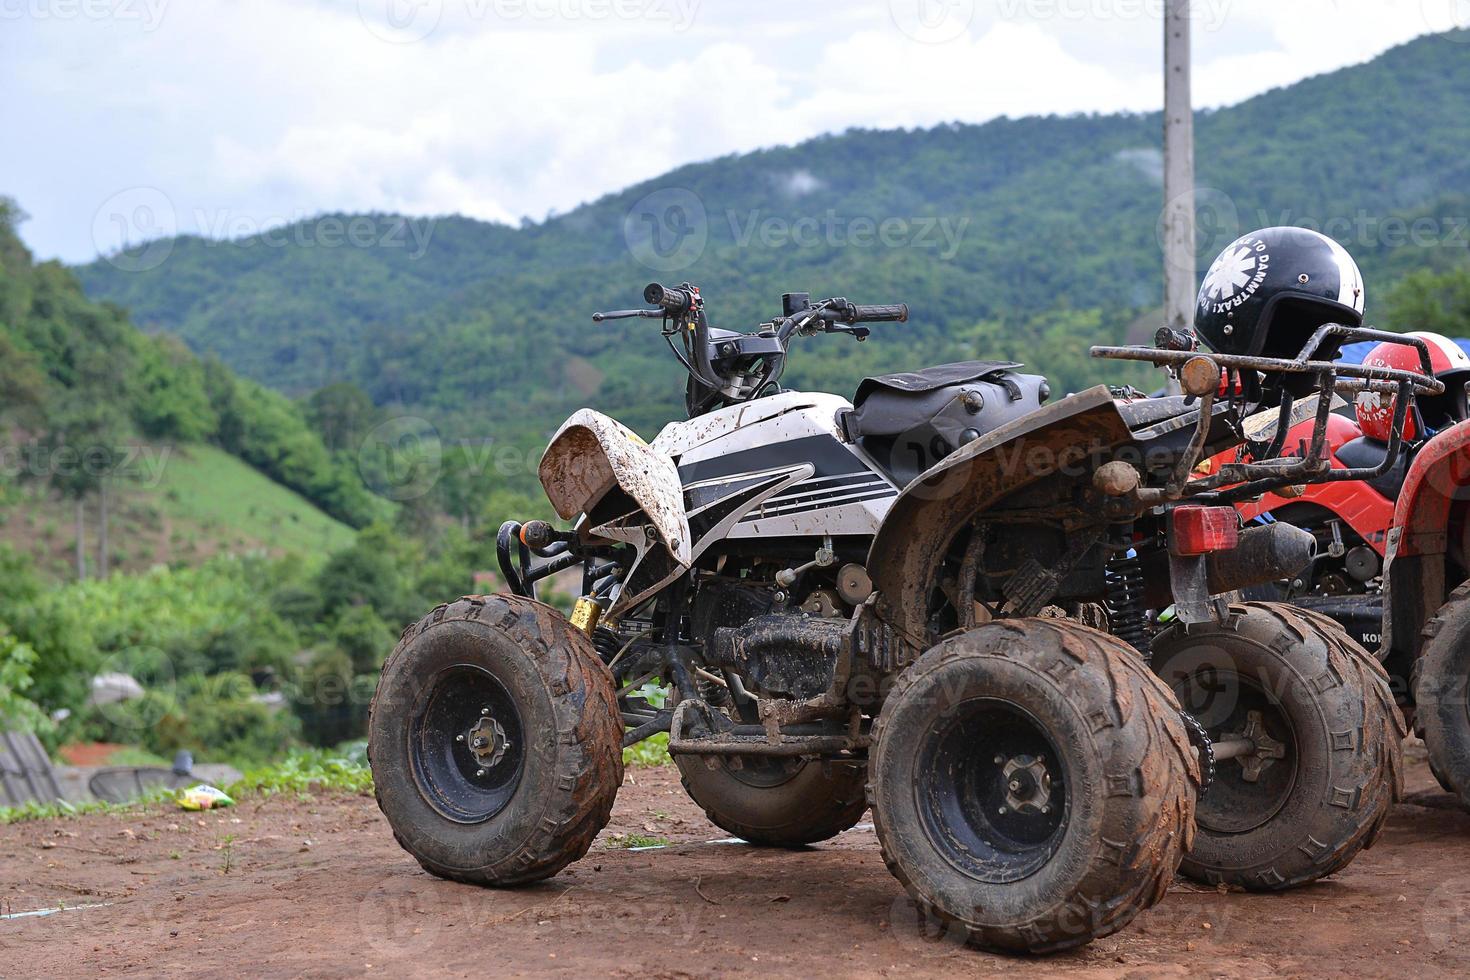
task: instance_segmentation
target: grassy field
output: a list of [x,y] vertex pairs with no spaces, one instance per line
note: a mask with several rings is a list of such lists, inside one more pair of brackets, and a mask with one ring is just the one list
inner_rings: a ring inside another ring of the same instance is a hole
[[349,545],[354,534],[349,527],[328,516],[298,494],[274,482],[235,457],[211,446],[195,446],[175,451],[164,468],[165,476],[160,489],[169,509],[178,519],[197,523],[201,528],[233,532],[237,542],[256,543],[283,551],[323,553]]
[[[146,447],[138,454],[134,479],[118,483],[112,494],[109,542],[113,570],[139,571],[160,563],[200,561],[214,554],[263,550],[273,553],[323,554],[351,543],[353,530],[320,511],[303,497],[271,480],[237,458],[211,446],[195,445],[187,447]],[[75,577],[74,506],[69,502],[42,496],[35,487],[5,486],[12,506],[0,508],[0,539],[31,555],[43,572],[61,581]],[[90,569],[97,567],[98,508],[94,499],[87,506],[85,539]]]

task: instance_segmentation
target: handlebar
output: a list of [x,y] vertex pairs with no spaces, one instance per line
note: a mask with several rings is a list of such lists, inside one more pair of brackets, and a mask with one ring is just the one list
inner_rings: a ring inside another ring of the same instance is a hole
[[717,332],[710,327],[699,288],[688,282],[673,288],[656,282],[646,285],[642,298],[655,309],[621,310],[593,313],[593,322],[634,318],[663,319],[663,337],[691,378],[685,397],[691,419],[714,408],[752,399],[774,387],[784,370],[788,342],[794,334],[842,333],[862,342],[871,334],[868,328],[858,324],[884,322],[908,322],[910,312],[907,304],[859,305],[839,296],[812,304],[809,292],[783,294],[784,316],[774,318],[751,333]]
[[[908,304],[878,305],[856,305],[843,298],[834,298],[796,312],[778,322],[777,335],[783,342],[802,324],[820,323],[825,332],[839,332],[852,334],[860,340],[866,339],[868,332],[865,328],[854,330],[848,328],[855,324],[875,322],[907,322],[909,315]],[[803,332],[812,332],[811,327],[802,327]]]
[[655,282],[646,287],[643,294],[646,302],[674,315],[688,313],[694,306],[694,297],[692,293],[681,288],[663,286]]
[[[838,301],[839,305],[831,311],[831,321],[848,324],[871,322],[907,322],[909,318],[909,309],[907,304],[884,305],[861,305]],[[829,319],[825,313],[823,319]]]
[[[907,322],[909,318],[908,304],[872,305],[853,304],[842,297],[824,302],[817,307],[799,311],[787,318],[787,323],[793,326],[796,321],[816,318],[827,324],[850,324],[884,322]],[[651,311],[619,311],[593,314],[594,321],[635,317],[677,316],[687,313],[695,307],[696,295],[688,289],[668,286],[655,282],[647,285],[643,294],[646,302],[659,309]]]

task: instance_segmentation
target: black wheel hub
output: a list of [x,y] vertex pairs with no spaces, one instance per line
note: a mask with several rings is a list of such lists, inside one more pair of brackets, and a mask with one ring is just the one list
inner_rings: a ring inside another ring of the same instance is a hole
[[1042,868],[1059,848],[1068,816],[1066,776],[1057,751],[1039,721],[1017,705],[992,699],[966,701],[933,728],[922,752],[916,789],[919,812],[931,844],[961,872],[988,883],[1005,883],[1025,878]]
[[[476,724],[466,734],[459,736],[459,740],[467,742],[478,763],[485,769],[494,768],[502,761],[510,745],[503,726],[498,720],[490,716],[488,708],[482,708],[482,714]],[[477,770],[477,777],[481,774]]]
[[1015,756],[1008,760],[1001,756],[995,756],[996,764],[1002,765],[1002,774],[1006,781],[1006,807],[1018,813],[1050,813],[1051,776],[1043,758],[1028,756]]
[[510,802],[524,767],[524,730],[520,714],[509,692],[491,673],[477,666],[459,665],[441,671],[425,685],[412,715],[408,731],[409,753],[415,783],[426,802],[444,817],[459,823],[478,823],[493,818]]

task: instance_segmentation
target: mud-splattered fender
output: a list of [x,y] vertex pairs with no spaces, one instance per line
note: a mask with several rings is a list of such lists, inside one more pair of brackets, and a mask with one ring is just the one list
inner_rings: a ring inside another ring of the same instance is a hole
[[927,603],[934,576],[956,534],[969,525],[976,514],[1022,488],[1062,471],[1069,464],[1084,464],[1091,455],[1131,442],[1133,437],[1107,386],[1095,386],[1007,423],[961,448],[912,481],[893,503],[871,547],[867,565],[879,597],[877,605],[880,618],[911,643],[927,646],[926,625]]
[[612,419],[590,409],[580,409],[567,420],[552,439],[540,463],[537,473],[552,505],[563,519],[570,519],[592,507],[616,486],[622,489],[643,510],[673,558],[684,567],[690,563],[692,547],[679,474],[672,458],[649,447],[636,433]]

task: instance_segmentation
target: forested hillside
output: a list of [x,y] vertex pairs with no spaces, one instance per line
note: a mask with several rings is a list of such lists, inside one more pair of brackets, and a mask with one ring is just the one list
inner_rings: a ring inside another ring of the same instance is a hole
[[[255,763],[303,742],[330,745],[359,735],[377,669],[401,627],[435,602],[470,590],[473,570],[490,566],[486,535],[441,521],[428,494],[415,506],[398,506],[369,490],[362,474],[413,466],[391,443],[375,454],[361,451],[361,433],[379,418],[355,388],[328,388],[300,401],[237,376],[215,357],[201,359],[172,336],[142,334],[116,305],[87,299],[72,272],[55,263],[36,264],[15,233],[20,209],[0,198],[0,582],[0,729],[34,729],[52,746],[69,741],[124,743],[161,760],[186,747],[203,759]],[[142,683],[147,695],[120,704],[94,698],[94,678],[119,673]],[[471,530],[496,526],[504,509],[532,514],[535,503],[492,496],[479,500]]]
[[72,272],[55,263],[35,264],[15,232],[23,216],[15,204],[0,197],[0,401],[7,459],[0,490],[40,490],[84,505],[149,477],[145,447],[212,443],[302,495],[339,520],[360,527],[389,512],[386,503],[368,491],[351,459],[333,456],[300,407],[286,397],[258,383],[237,376],[216,358],[201,359],[171,335],[140,333],[117,304],[87,299]]
[[[907,301],[915,312],[910,325],[880,329],[865,347],[826,338],[795,356],[786,383],[848,390],[863,373],[976,354],[1020,357],[1074,388],[1105,373],[1082,355],[1088,343],[1116,341],[1160,300],[1158,115],[1010,119],[913,131],[858,131],[690,166],[562,215],[515,229],[457,218],[436,219],[360,247],[342,242],[347,215],[315,220],[272,237],[224,243],[181,237],[158,268],[130,273],[127,261],[99,261],[79,271],[90,294],[127,306],[144,328],[171,332],[251,377],[297,395],[336,379],[354,381],[380,406],[402,406],[457,436],[536,442],[572,408],[593,403],[647,430],[677,413],[679,372],[649,323],[593,326],[591,310],[634,305],[646,280],[691,280],[702,285],[718,326],[746,328],[778,311],[782,291],[803,290],[869,302]],[[1465,234],[1445,223],[1406,246],[1390,232],[1420,213],[1454,216],[1470,183],[1470,64],[1464,45],[1431,35],[1353,67],[1199,116],[1202,264],[1235,234],[1274,222],[1325,226],[1361,257],[1370,281],[1370,308],[1388,280],[1422,265],[1452,265],[1466,254]]]

